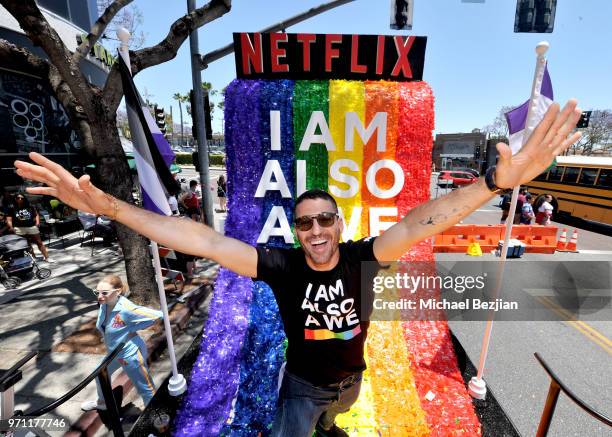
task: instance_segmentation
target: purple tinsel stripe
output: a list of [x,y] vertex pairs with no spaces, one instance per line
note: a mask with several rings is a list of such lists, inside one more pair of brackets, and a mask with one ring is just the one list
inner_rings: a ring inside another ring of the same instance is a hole
[[[282,322],[273,293],[269,286],[263,282],[256,282],[253,291],[253,299],[250,310],[249,325],[244,344],[240,365],[240,382],[231,423],[224,426],[220,434],[234,437],[256,435],[260,432],[267,434],[273,421],[276,408],[278,376],[284,357],[284,343],[285,336]],[[262,116],[259,135],[263,142],[263,152],[265,160],[278,160],[289,188],[290,193],[294,194],[294,156],[292,98],[293,92],[293,81],[283,80],[279,81],[266,81],[262,86],[260,94],[261,112]],[[293,214],[293,197],[283,198],[279,191],[268,191],[264,199],[262,223],[266,220],[273,206],[283,206],[290,224]],[[281,151],[271,151],[269,113],[275,109],[281,112]],[[281,247],[292,247],[281,237],[272,237],[266,246]]]
[[[198,357],[193,367],[188,391],[175,420],[174,427],[176,436],[217,436],[228,415],[233,397],[238,389],[240,352],[248,324],[248,312],[252,297],[252,280],[222,269],[216,283],[213,298]],[[263,168],[262,141],[257,133],[260,120],[259,93],[262,81],[244,81],[234,80],[226,89],[225,106],[229,214],[226,224],[226,234],[251,244],[255,244],[261,227],[262,201],[253,197]]]

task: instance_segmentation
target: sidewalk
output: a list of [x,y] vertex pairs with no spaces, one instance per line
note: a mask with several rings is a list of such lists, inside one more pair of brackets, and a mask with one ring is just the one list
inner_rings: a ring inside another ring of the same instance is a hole
[[[75,233],[65,237],[65,249],[59,240],[48,246],[50,257],[54,262],[44,266],[52,269],[52,277],[42,281],[35,279],[26,282],[16,290],[5,290],[0,286],[0,368],[7,369],[32,350],[38,352],[39,356],[22,367],[23,379],[15,385],[15,409],[26,412],[43,406],[56,399],[73,388],[97,367],[104,353],[58,352],[52,351],[54,347],[88,322],[96,321],[98,307],[96,299],[90,290],[103,275],[115,273],[125,277],[123,258],[116,252],[96,244],[93,257],[90,246],[79,247],[79,234]],[[72,425],[84,414],[80,409],[81,402],[96,397],[95,383],[92,382],[74,397],[44,418],[62,418]],[[194,335],[201,330],[207,306],[206,300],[191,318],[189,331],[175,339],[178,359],[191,342]],[[170,363],[166,352],[150,366],[155,380],[158,385],[170,373]],[[124,395],[124,405],[131,403],[136,414],[143,409],[142,399],[132,390]],[[169,305],[177,299],[171,295],[167,295]],[[63,432],[50,432],[50,435],[63,435]],[[106,430],[103,426],[99,432],[104,436]]]

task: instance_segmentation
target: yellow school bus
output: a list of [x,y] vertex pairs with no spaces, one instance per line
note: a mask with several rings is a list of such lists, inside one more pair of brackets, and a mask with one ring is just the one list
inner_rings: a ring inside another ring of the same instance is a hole
[[[586,220],[608,224],[612,224],[612,157],[578,156],[558,156],[556,165],[540,175],[527,185],[529,191],[537,199],[544,194],[551,194],[554,199],[555,214],[569,215]],[[538,210],[534,201],[534,210]]]

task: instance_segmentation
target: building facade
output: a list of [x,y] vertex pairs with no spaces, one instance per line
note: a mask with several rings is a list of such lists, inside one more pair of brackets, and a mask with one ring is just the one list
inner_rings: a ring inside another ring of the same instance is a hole
[[486,134],[476,129],[470,133],[437,134],[434,143],[432,160],[437,170],[446,169],[452,169],[469,168],[482,172],[486,162],[485,158],[486,154]]
[[[13,164],[14,160],[24,158],[29,152],[34,151],[44,154],[69,169],[81,167],[81,144],[77,134],[71,127],[67,113],[44,80],[28,71],[11,68],[10,60],[0,60],[0,178],[2,186],[12,186],[16,188],[23,182],[14,173]],[[97,17],[96,0],[37,0],[43,14],[62,39],[69,50],[74,51]],[[81,63],[81,69],[90,82],[102,86],[106,80],[112,60],[111,55],[98,44]],[[40,48],[33,46],[16,21],[5,9],[0,6],[0,38],[26,49],[43,58],[47,58]]]

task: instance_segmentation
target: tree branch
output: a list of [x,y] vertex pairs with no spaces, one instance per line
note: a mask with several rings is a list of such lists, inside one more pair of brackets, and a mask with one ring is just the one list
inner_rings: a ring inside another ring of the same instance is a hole
[[[231,10],[231,0],[212,0],[207,4],[180,18],[173,23],[166,37],[156,45],[151,47],[142,49],[135,52],[130,52],[132,76],[149,67],[157,65],[173,59],[180,47],[192,31],[220,17]],[[103,90],[103,97],[110,110],[116,110],[122,97],[122,92],[119,69],[115,64],[107,78],[106,84]]]
[[3,66],[17,70],[27,71],[39,77],[48,83],[55,95],[69,115],[71,126],[77,131],[84,146],[90,155],[94,156],[94,146],[88,119],[82,108],[78,103],[73,94],[70,88],[63,79],[57,68],[46,60],[40,58],[22,47],[18,47],[4,40],[0,39],[0,59],[3,59]]
[[3,39],[0,39],[0,57],[3,61],[3,66],[16,70],[27,71],[33,75],[45,78],[48,76],[49,67],[49,63],[24,48],[15,45]]
[[78,65],[72,61],[72,54],[66,47],[57,33],[49,24],[33,0],[0,0],[0,2],[19,23],[21,27],[35,46],[40,46],[45,52],[61,76],[66,82],[72,93],[86,112],[92,113],[94,94]]
[[76,64],[88,53],[102,35],[107,27],[119,11],[134,0],[116,0],[107,7],[102,15],[97,20],[92,27],[86,39],[83,40],[73,55],[73,62]]

